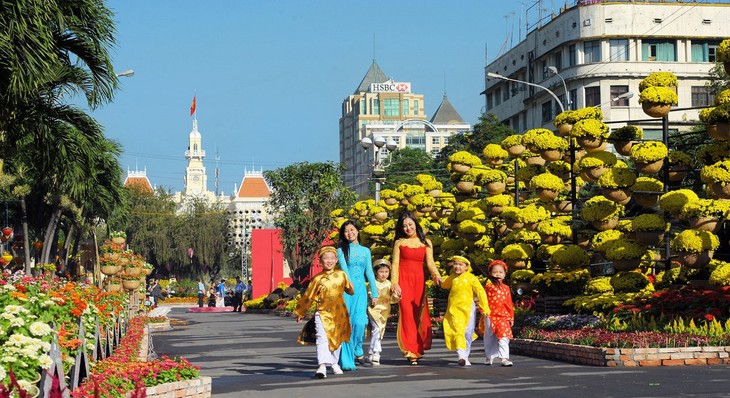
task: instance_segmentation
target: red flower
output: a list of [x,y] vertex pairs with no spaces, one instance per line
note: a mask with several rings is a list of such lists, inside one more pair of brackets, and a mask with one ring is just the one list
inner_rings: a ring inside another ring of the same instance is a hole
[[715,319],[715,317],[711,314],[707,314],[703,317],[708,321],[711,321]]

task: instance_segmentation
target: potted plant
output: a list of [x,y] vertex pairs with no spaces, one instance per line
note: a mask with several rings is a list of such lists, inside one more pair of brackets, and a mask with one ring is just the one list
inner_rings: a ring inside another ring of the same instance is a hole
[[123,286],[125,290],[129,291],[133,291],[139,288],[141,282],[138,275],[132,275],[125,272],[118,275],[121,280]]
[[505,246],[501,253],[501,257],[505,262],[509,269],[524,269],[529,268],[529,261],[534,255],[534,251],[531,246],[525,243],[513,243]]
[[121,291],[123,287],[121,279],[120,279],[116,277],[111,277],[113,278],[109,278],[109,284],[108,291],[111,292],[119,292]]
[[557,219],[547,219],[538,223],[537,227],[537,231],[540,235],[542,244],[559,244],[564,239],[571,239],[572,235],[572,231],[571,227],[561,220]]
[[722,224],[730,215],[730,201],[723,200],[703,199],[687,203],[682,208],[680,215],[681,219],[688,221],[690,228],[697,230],[701,230],[711,232],[716,234],[720,231]]
[[699,198],[695,192],[689,189],[678,189],[680,190],[670,191],[662,195],[659,200],[660,208],[666,213],[670,213],[674,218],[678,217],[683,207],[688,203],[698,201]]
[[523,223],[525,228],[532,231],[535,231],[539,222],[543,220],[547,219],[551,217],[551,212],[544,207],[536,204],[530,204],[520,209],[520,210],[517,214],[516,218],[519,223]]
[[615,270],[618,271],[628,271],[633,270],[639,267],[641,259],[646,255],[648,248],[642,243],[624,237],[611,241],[607,246],[605,252],[606,259],[612,262]]
[[723,160],[702,168],[700,174],[701,180],[710,187],[716,196],[721,199],[730,199],[730,160]]
[[609,152],[602,151],[600,152],[596,152],[590,153],[580,159],[577,163],[581,178],[586,181],[591,182],[596,182],[602,173],[607,169],[615,165],[617,161],[616,156]]
[[663,193],[664,185],[662,182],[654,178],[642,176],[637,178],[632,188],[633,193],[632,195],[636,203],[643,207],[654,207],[659,201],[659,196]]
[[553,135],[552,131],[544,128],[535,128],[526,131],[522,137],[522,144],[529,150],[534,153],[538,153],[539,151],[536,145],[536,141],[539,136],[544,135]]
[[435,198],[439,196],[442,193],[443,185],[441,182],[435,179],[431,179],[423,182],[421,184],[426,192],[430,195]]
[[124,231],[111,231],[110,233],[110,237],[113,243],[118,244],[124,244],[126,241],[126,232]]
[[649,75],[645,78],[639,83],[639,90],[640,92],[644,90],[649,87],[655,87],[676,88],[678,84],[678,80],[676,76],[671,72],[654,72]]
[[559,160],[557,161],[552,161],[546,165],[546,170],[554,175],[558,176],[564,181],[568,181],[572,175],[570,174],[571,168],[571,164],[563,160]]
[[613,144],[616,152],[624,156],[629,156],[631,147],[644,137],[643,131],[640,127],[627,125],[611,132],[609,139]]
[[572,244],[567,244],[565,245],[559,245],[556,250],[554,250],[550,256],[548,264],[548,269],[553,272],[558,271],[573,271],[581,269],[589,265],[591,261],[590,255],[582,248],[580,246]]
[[119,259],[123,250],[123,245],[114,243],[110,240],[105,240],[99,247],[99,251],[102,255],[102,257],[107,258]]
[[643,112],[652,117],[664,117],[670,113],[672,104],[676,104],[678,101],[678,97],[675,91],[667,87],[651,86],[641,91],[639,101],[642,105]]
[[[730,140],[730,101],[725,98],[718,99],[716,96],[716,105],[710,113],[710,119],[715,121],[717,128],[717,134],[721,140]],[[717,96],[721,96],[727,90],[725,90]],[[726,94],[727,98],[730,94]],[[726,102],[719,102],[724,101]]]
[[650,214],[642,214],[635,217],[631,220],[631,230],[638,241],[651,246],[658,246],[664,238],[664,234],[669,231],[671,224],[666,221],[661,215],[648,213]]
[[526,190],[531,188],[529,185],[532,178],[537,175],[541,174],[545,172],[544,166],[538,165],[532,164],[534,165],[526,165],[519,168],[515,175],[516,180],[520,182],[524,182]]
[[663,165],[664,160],[668,155],[668,149],[664,143],[657,141],[646,141],[632,147],[630,154],[631,158],[638,172],[645,174],[654,174],[659,172]]
[[118,260],[116,260],[109,258],[104,258],[99,260],[100,267],[100,271],[105,275],[109,276],[117,274],[123,268],[118,264]]
[[708,135],[712,138],[719,141],[725,141],[729,138],[719,134],[717,130],[717,121],[712,115],[712,111],[714,111],[715,107],[702,108],[698,113],[698,117],[701,122],[705,124],[707,131]]
[[507,194],[501,194],[499,195],[494,195],[483,199],[483,204],[485,207],[485,211],[494,216],[500,215],[505,207],[514,205],[514,200],[512,196]]
[[507,157],[509,157],[509,153],[498,144],[489,143],[491,144],[486,145],[482,152],[483,156],[486,158],[488,165],[496,166],[502,164]]
[[431,211],[435,201],[434,197],[429,194],[424,193],[413,196],[409,200],[409,204],[407,207],[409,211],[414,212],[418,212],[421,216]]
[[679,150],[670,150],[668,156],[669,170],[668,177],[669,181],[682,181],[687,175],[688,171],[692,170],[693,161],[691,156]]
[[606,124],[599,120],[593,119],[583,119],[576,123],[571,131],[570,135],[576,139],[577,144],[589,153],[603,151],[607,145],[606,139],[608,135],[609,128]]
[[543,166],[546,162],[546,160],[540,156],[540,154],[529,149],[525,149],[519,157],[528,165],[536,165]]
[[636,176],[634,172],[628,168],[612,167],[603,172],[600,176],[597,182],[598,186],[602,189],[603,196],[615,202],[625,205],[631,200],[632,192],[630,188],[633,186],[636,180]]
[[455,187],[458,192],[463,193],[472,194],[474,189],[475,183],[477,179],[477,175],[470,170],[469,172],[463,174],[457,173],[453,173],[451,176],[452,181],[455,181]]
[[725,70],[726,74],[730,75],[730,39],[724,39],[719,45],[717,49],[716,56],[716,62],[722,62]]
[[485,225],[476,220],[468,219],[462,221],[458,224],[459,236],[467,240],[472,241],[476,241],[480,239],[482,235],[486,233],[487,229]]
[[154,265],[150,263],[146,262],[142,265],[142,275],[147,276],[151,275],[154,271]]
[[624,206],[600,196],[595,196],[586,201],[582,210],[582,216],[584,220],[591,223],[597,230],[602,231],[615,228],[618,224],[619,219],[624,213]]
[[568,136],[574,124],[579,120],[579,116],[577,112],[572,110],[566,110],[557,115],[554,120],[553,124],[557,129],[560,134],[564,136]]
[[478,182],[481,186],[485,187],[489,195],[499,195],[505,191],[508,177],[506,173],[496,169],[487,169],[483,170],[479,170],[478,175]]
[[450,172],[462,174],[468,172],[471,167],[475,165],[481,164],[481,160],[477,156],[473,155],[467,151],[458,151],[449,156],[449,161],[448,168]]
[[556,161],[562,159],[564,154],[569,148],[567,140],[563,138],[558,137],[551,133],[552,134],[542,134],[536,137],[534,143],[535,147],[539,152],[541,157],[547,161]]
[[711,232],[689,229],[679,233],[670,241],[670,247],[673,253],[681,264],[690,268],[701,268],[707,265],[714,256],[714,252],[719,246],[719,239]]
[[522,135],[515,134],[506,137],[500,144],[502,148],[506,150],[510,155],[515,157],[519,157],[526,147],[522,143]]
[[544,202],[548,202],[556,199],[559,193],[564,187],[564,183],[561,178],[550,173],[542,173],[531,178],[530,182],[530,186],[535,189],[538,197]]

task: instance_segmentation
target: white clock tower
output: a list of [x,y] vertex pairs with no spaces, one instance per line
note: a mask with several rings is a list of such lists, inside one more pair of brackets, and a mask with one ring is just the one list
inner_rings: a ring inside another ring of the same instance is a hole
[[184,191],[185,195],[200,195],[207,192],[207,180],[206,171],[202,161],[205,157],[205,152],[202,148],[202,144],[201,135],[198,130],[197,119],[193,119],[193,128],[189,136],[189,145],[187,150],[185,156],[189,163],[187,167],[184,182],[185,187]]

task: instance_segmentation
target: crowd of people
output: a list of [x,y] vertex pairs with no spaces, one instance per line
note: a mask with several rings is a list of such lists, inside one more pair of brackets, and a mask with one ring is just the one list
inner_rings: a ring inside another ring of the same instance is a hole
[[198,278],[198,285],[197,289],[198,297],[198,307],[203,308],[206,304],[206,298],[208,307],[233,307],[235,312],[242,312],[243,302],[251,299],[252,288],[251,279],[246,283],[242,280],[240,276],[236,276],[236,285],[232,289],[227,287],[224,278],[218,283],[212,280],[207,289],[202,278]]
[[[471,264],[468,258],[456,255],[449,259],[451,274],[443,281],[434,261],[432,244],[411,212],[404,212],[397,221],[391,262],[381,258],[373,263],[370,249],[359,244],[359,231],[355,222],[347,221],[340,226],[338,247],[324,246],[318,253],[323,270],[313,278],[299,300],[294,311],[297,322],[301,322],[313,304],[317,306],[314,316],[306,323],[298,337],[300,344],[316,344],[318,366],[314,377],[326,378],[328,366],[334,374],[342,374],[344,370],[355,370],[357,365],[376,366],[380,364],[384,334],[391,304],[398,303],[397,342],[404,358],[412,365],[417,365],[432,344],[431,318],[427,300],[426,270],[434,283],[449,290],[448,304],[444,320],[444,336],[447,349],[456,351],[458,366],[470,366],[469,356],[472,342],[480,330],[484,336],[485,365],[492,365],[497,359],[502,366],[512,366],[509,356],[509,343],[514,317],[510,287],[504,281],[508,268],[502,260],[493,260],[488,267],[488,280],[484,287],[471,272]],[[367,357],[363,345],[368,324],[372,330]],[[484,321],[478,322],[478,313]]]

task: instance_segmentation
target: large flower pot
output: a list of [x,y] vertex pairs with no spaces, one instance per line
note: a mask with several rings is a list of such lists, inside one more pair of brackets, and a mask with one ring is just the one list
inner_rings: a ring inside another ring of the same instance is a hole
[[509,229],[513,230],[517,230],[522,228],[526,225],[522,222],[518,222],[512,219],[505,219],[505,224]]
[[560,202],[555,205],[556,211],[560,213],[568,213],[572,212],[573,208],[573,206],[572,201],[566,200]]
[[546,244],[559,244],[562,240],[562,236],[554,234],[553,235],[549,235],[541,234],[541,243]]
[[659,246],[664,239],[664,232],[660,231],[637,231],[633,233],[636,239],[636,240],[647,245],[654,246]]
[[723,222],[716,218],[710,217],[697,217],[689,220],[689,225],[691,229],[711,232],[715,234],[719,233]]
[[386,205],[392,206],[397,204],[398,202],[399,201],[395,198],[387,198],[383,200]]
[[460,232],[459,235],[462,238],[469,241],[474,242],[478,241],[484,235],[477,233],[472,233]]
[[591,136],[582,136],[576,138],[577,144],[588,152],[599,152],[604,150],[607,146],[607,142],[602,138],[598,138]]
[[518,157],[523,153],[526,148],[523,145],[519,144],[520,145],[514,145],[508,148],[507,147],[507,151],[511,156],[515,157]]
[[146,276],[148,276],[152,274],[153,270],[152,268],[143,268],[145,267],[141,268],[141,275]]
[[725,121],[721,121],[717,123],[717,133],[720,138],[720,140],[730,140],[730,122]]
[[535,157],[530,157],[526,159],[525,158],[525,163],[529,165],[545,165],[546,161],[545,159],[540,156],[533,156]]
[[117,274],[121,269],[121,266],[115,265],[102,265],[100,268],[101,273],[108,276]]
[[537,229],[538,223],[536,222],[532,222],[530,223],[526,223],[524,224],[524,228],[530,231],[536,231]]
[[588,182],[597,182],[600,176],[607,168],[604,165],[599,167],[582,168],[580,172],[580,175],[582,179]]
[[471,168],[471,166],[466,164],[460,163],[451,163],[451,170],[456,173],[463,174],[467,173]]
[[572,130],[573,124],[564,123],[557,126],[557,129],[560,134],[564,136],[568,136]]
[[554,190],[543,188],[537,188],[536,190],[536,194],[540,200],[547,202],[553,201],[553,200],[557,198],[559,192]]
[[724,136],[719,134],[716,123],[712,125],[707,125],[707,132],[709,136],[715,140],[720,141],[725,141],[728,139]]
[[615,141],[613,144],[616,151],[618,153],[624,156],[628,156],[630,155],[630,151],[632,147],[636,142],[634,141]]
[[627,259],[623,260],[617,260],[613,261],[613,266],[615,271],[630,271],[635,269],[639,267],[640,263],[640,259]]
[[119,292],[122,290],[123,286],[121,282],[111,282],[109,285],[108,291],[111,292]]
[[110,240],[115,244],[123,244],[126,242],[126,238],[120,237],[115,237]]
[[630,189],[626,188],[602,188],[602,195],[606,198],[620,204],[624,205],[628,203],[631,199],[632,193]]
[[540,152],[540,155],[544,160],[549,161],[556,161],[561,160],[563,156],[563,152],[560,151],[556,149],[547,149],[549,150],[544,150]]
[[470,181],[460,181],[455,184],[455,185],[458,191],[464,193],[472,193],[472,191],[474,187],[474,182]]
[[677,261],[688,268],[699,269],[707,266],[712,259],[714,255],[714,251],[705,251],[700,253],[688,252],[674,252],[677,256]]
[[643,174],[654,174],[658,173],[661,169],[664,163],[664,159],[659,159],[659,160],[649,163],[635,162],[635,166],[637,171]]
[[495,182],[491,182],[487,183],[485,187],[487,191],[490,195],[497,195],[503,193],[506,189],[506,184],[505,182],[497,181],[493,181]]
[[498,226],[495,229],[498,235],[503,236],[507,234],[510,230],[507,226],[506,224],[502,224]]
[[686,170],[688,166],[671,166],[668,175],[668,180],[674,182],[681,181],[686,177],[688,173]]
[[647,102],[643,102],[642,107],[643,111],[649,116],[658,118],[668,115],[671,110],[671,104],[664,104]]
[[620,218],[616,217],[608,220],[602,220],[592,221],[591,223],[594,228],[600,231],[604,231],[614,229],[617,225],[618,227],[619,219]]
[[380,211],[382,212],[378,212],[372,215],[372,219],[377,222],[380,223],[384,222],[388,217],[388,213],[384,211]]
[[576,245],[584,249],[585,250],[589,250],[589,249],[591,245],[591,238],[587,236],[579,236],[576,240]]
[[122,280],[122,284],[125,290],[132,291],[137,289],[140,285],[140,281],[137,279],[133,279],[131,280]]
[[500,158],[486,158],[486,163],[489,165],[493,166],[497,166],[501,165],[504,161],[504,159]]
[[132,276],[139,276],[141,273],[142,267],[126,267],[124,272]]
[[730,199],[730,183],[724,183],[726,184],[720,183],[716,183],[712,184],[712,189],[713,193],[717,196],[718,199]]
[[435,198],[439,197],[441,195],[442,191],[443,190],[437,189],[433,189],[428,192],[429,195]]
[[659,201],[659,194],[643,194],[633,193],[633,197],[636,203],[643,207],[653,207],[657,205]]
[[518,269],[523,269],[527,268],[527,263],[528,261],[524,259],[504,259],[505,263],[507,264],[508,268],[510,271]]

